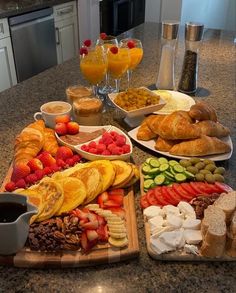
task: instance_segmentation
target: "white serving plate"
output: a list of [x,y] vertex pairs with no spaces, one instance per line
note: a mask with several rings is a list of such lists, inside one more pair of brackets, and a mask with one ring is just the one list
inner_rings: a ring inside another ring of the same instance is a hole
[[169,106],[169,101],[165,98],[164,94],[163,96],[155,90],[152,92],[157,93],[158,93],[164,101],[166,102],[166,105],[162,108],[160,110],[153,112],[156,114],[160,114],[167,115],[172,113],[173,112],[178,110],[189,111],[191,106],[195,104],[195,102],[193,98],[185,94],[175,91],[165,91],[171,94],[171,101],[173,109],[170,110],[170,108],[164,109]]
[[[161,98],[160,99],[160,103],[155,105],[152,105],[135,110],[129,111],[127,111],[117,105],[114,101],[114,100],[118,94],[119,93],[112,93],[108,94],[108,96],[111,101],[119,110],[123,112],[126,117],[131,118],[141,116],[152,113],[161,109],[165,105],[165,101]],[[147,88],[143,87],[140,88],[144,88],[149,91],[153,94],[153,92]]]
[[[188,159],[192,157],[185,156],[181,156],[173,155],[168,152],[164,152],[156,150],[154,146],[155,146],[155,141],[154,139],[147,141],[142,141],[137,139],[137,133],[140,126],[139,126],[128,132],[128,135],[134,140],[140,144],[153,151],[159,154],[170,157],[180,159]],[[233,146],[232,141],[230,136],[227,136],[227,137],[220,139],[230,145],[232,151],[224,154],[221,154],[211,155],[199,157],[201,159],[210,159],[214,161],[220,161],[227,160],[232,156],[233,150]]]
[[[132,154],[133,150],[132,144],[130,139],[123,131],[116,127],[111,125],[99,126],[84,126],[80,125],[80,131],[87,132],[92,132],[103,128],[107,131],[115,131],[120,134],[123,134],[126,138],[126,143],[130,145],[130,152],[125,154],[119,155],[100,155],[94,154],[81,150],[81,146],[85,144],[88,144],[90,141],[80,144],[76,145],[72,145],[61,140],[59,136],[55,133],[57,139],[60,145],[65,145],[69,147],[79,154],[84,158],[91,161],[98,160],[106,159],[107,160],[128,160]],[[93,141],[97,142],[101,137],[102,136],[100,136],[95,139],[90,140]]]

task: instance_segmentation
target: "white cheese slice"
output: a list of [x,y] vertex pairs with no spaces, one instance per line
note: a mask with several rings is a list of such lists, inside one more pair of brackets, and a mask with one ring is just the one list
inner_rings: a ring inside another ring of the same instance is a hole
[[181,227],[182,227],[183,219],[182,220],[181,216],[171,215],[167,215],[166,220],[164,223],[166,226],[170,226],[175,228],[177,229]]
[[182,201],[180,203],[179,201],[178,207],[181,213],[183,213],[185,216],[185,218],[189,217],[194,218],[196,218],[196,216],[195,212],[193,208],[189,203]]
[[161,211],[162,211],[160,207],[156,206],[150,206],[146,208],[145,208],[143,212],[144,216],[146,216],[146,217],[148,220],[156,216],[161,215]]
[[185,244],[184,246],[184,250],[185,252],[190,254],[199,255],[199,251],[197,246],[188,244]]
[[183,223],[182,227],[185,229],[199,230],[200,229],[201,221],[202,220],[196,219],[188,218],[184,220]]
[[175,230],[175,228],[170,226],[166,227],[158,227],[155,229],[154,229],[151,237],[153,238],[157,238],[164,232],[169,232]]
[[174,250],[172,246],[167,245],[160,240],[159,238],[155,239],[156,238],[151,238],[150,241],[150,246],[153,251],[157,254],[160,254]]
[[183,229],[179,229],[169,232],[165,232],[161,234],[159,238],[162,242],[171,247],[174,249],[181,247],[182,244],[183,246],[183,237],[184,239]]
[[180,216],[180,212],[179,208],[172,205],[167,205],[163,207],[163,212],[167,215],[173,215]]
[[154,230],[158,227],[162,227],[163,225],[163,223],[164,221],[162,216],[156,216],[148,220],[149,226],[150,224],[150,228],[151,234],[152,234]]
[[202,238],[201,231],[199,230],[185,229],[184,232],[184,237],[187,244],[197,244],[201,242],[202,240]]

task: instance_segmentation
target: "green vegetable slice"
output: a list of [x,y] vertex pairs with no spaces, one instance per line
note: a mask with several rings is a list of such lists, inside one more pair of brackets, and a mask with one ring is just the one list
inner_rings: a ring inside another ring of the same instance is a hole
[[163,172],[169,169],[169,164],[161,164],[159,169],[161,173],[162,172]]
[[160,174],[158,175],[154,178],[154,180],[155,184],[157,185],[161,185],[165,182],[165,178],[166,179],[164,175]]
[[173,168],[174,171],[178,173],[183,173],[185,169],[186,168],[182,167],[179,163],[178,165],[174,165]]
[[151,159],[149,162],[150,166],[152,166],[154,168],[158,168],[160,165],[159,161],[156,159]]
[[171,181],[175,180],[175,178],[173,174],[168,171],[166,171],[165,170],[164,175],[168,180],[173,180]]
[[154,159],[151,157],[149,158],[147,158],[145,162],[146,164],[150,164],[150,160]]
[[194,179],[195,177],[195,175],[188,171],[184,171],[184,173],[188,179]]
[[170,160],[169,163],[170,166],[175,166],[173,165],[180,164],[178,162],[174,160]]
[[143,174],[147,174],[151,171],[151,167],[149,165],[145,165],[145,163],[142,168],[142,170]]
[[149,172],[148,174],[152,176],[152,175],[156,175],[160,172],[159,169],[160,168],[152,168]]
[[166,158],[162,157],[161,156],[158,160],[161,165],[164,164],[168,164],[168,160]]
[[154,180],[150,179],[148,179],[144,181],[144,189],[149,189],[155,186]]
[[178,182],[182,182],[186,181],[187,177],[183,174],[179,174],[181,173],[175,175],[175,180]]

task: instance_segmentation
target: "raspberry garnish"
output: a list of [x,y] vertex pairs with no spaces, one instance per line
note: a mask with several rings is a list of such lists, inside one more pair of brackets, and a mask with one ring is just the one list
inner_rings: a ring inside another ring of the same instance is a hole
[[87,47],[90,47],[92,42],[90,41],[92,40],[88,39],[84,41],[84,45]]
[[101,39],[104,40],[106,39],[107,35],[106,33],[101,33],[100,36]]
[[135,44],[133,40],[131,40],[127,42],[127,45],[129,49],[131,49],[135,47]]
[[111,47],[110,50],[113,54],[117,54],[118,52],[118,48],[114,46],[115,47]]
[[86,47],[82,47],[80,50],[80,55],[87,55],[88,53],[88,49]]

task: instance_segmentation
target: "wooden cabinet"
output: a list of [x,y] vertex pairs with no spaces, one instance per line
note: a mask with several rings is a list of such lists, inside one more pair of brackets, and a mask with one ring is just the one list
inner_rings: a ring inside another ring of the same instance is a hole
[[76,1],[72,1],[61,5],[54,6],[54,11],[55,29],[57,48],[57,54],[58,64],[63,62],[72,58],[78,54],[78,25],[77,16]]
[[9,88],[17,83],[17,81],[15,67],[13,55],[12,46],[10,37],[8,24],[7,19],[0,19],[0,92],[4,90]]

